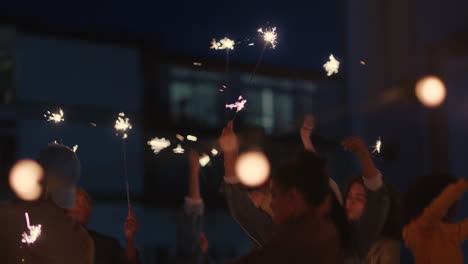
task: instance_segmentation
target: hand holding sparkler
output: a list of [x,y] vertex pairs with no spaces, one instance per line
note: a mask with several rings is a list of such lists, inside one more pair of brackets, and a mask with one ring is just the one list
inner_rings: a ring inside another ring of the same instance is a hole
[[225,171],[225,178],[236,178],[235,168],[235,164],[237,159],[238,151],[238,139],[233,129],[233,121],[229,121],[226,126],[223,130],[221,135],[219,139],[219,143],[224,155]]
[[306,150],[311,152],[316,153],[316,150],[311,140],[311,135],[315,128],[315,119],[313,115],[305,115],[304,120],[301,128],[300,131],[302,142]]
[[136,260],[137,260],[137,251],[135,245],[135,235],[137,231],[139,224],[138,220],[134,214],[133,209],[132,207],[129,207],[128,214],[126,221],[124,225],[124,232],[126,240],[126,243],[125,254],[128,262],[132,262]]
[[345,139],[342,143],[344,149],[353,153],[357,155],[361,164],[362,170],[362,176],[365,178],[373,178],[379,175],[378,171],[373,161],[366,144],[361,138],[352,136]]

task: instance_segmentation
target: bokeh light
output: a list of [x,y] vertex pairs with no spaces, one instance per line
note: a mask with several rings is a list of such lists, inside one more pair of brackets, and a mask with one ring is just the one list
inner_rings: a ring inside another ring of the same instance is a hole
[[37,200],[41,196],[42,192],[42,188],[40,182],[43,176],[43,170],[41,166],[35,161],[31,160],[19,160],[13,167],[10,172],[9,178],[9,182],[11,187],[14,192],[20,199],[28,201]]
[[418,81],[415,89],[416,95],[420,102],[426,106],[431,108],[436,107],[442,104],[445,99],[446,95],[446,88],[444,84],[438,77],[432,76],[426,76]]
[[241,155],[238,159],[235,167],[237,175],[241,183],[247,186],[252,187],[258,186],[262,184],[267,180],[270,173],[270,165],[268,159],[262,152],[254,151],[252,152],[247,152]]

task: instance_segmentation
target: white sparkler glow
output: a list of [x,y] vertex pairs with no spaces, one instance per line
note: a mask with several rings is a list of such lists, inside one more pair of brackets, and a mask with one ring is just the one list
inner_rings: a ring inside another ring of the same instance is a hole
[[375,153],[376,152],[380,154],[381,152],[382,142],[380,136],[373,147],[373,149],[372,153]]
[[59,123],[64,121],[64,113],[62,109],[60,107],[59,110],[57,113],[54,113],[49,111],[46,112],[48,113],[43,116],[47,118],[47,122],[50,122]]
[[340,64],[340,62],[335,59],[333,55],[334,54],[331,54],[328,61],[323,65],[324,68],[327,72],[327,76],[330,76],[334,74],[338,73],[339,68]]
[[151,148],[153,150],[154,154],[157,154],[162,150],[170,146],[171,144],[169,140],[164,138],[159,138],[155,137],[149,141],[147,141],[147,143]]
[[184,153],[185,151],[181,146],[179,143],[176,148],[173,149],[173,153],[180,154]]
[[186,139],[190,141],[196,142],[198,139],[196,136],[191,135],[187,135]]
[[254,46],[254,43],[249,43],[248,46]]
[[263,38],[266,42],[271,44],[273,49],[276,47],[277,42],[277,38],[276,27],[274,27],[270,29],[266,29],[264,32],[263,28],[259,28],[257,31]]
[[30,225],[29,216],[27,212],[25,212],[25,216],[27,225],[27,227],[29,230],[29,235],[27,232],[23,232],[22,234],[22,238],[21,242],[25,244],[31,244],[35,243],[38,238],[41,234],[42,230],[42,227],[39,223],[39,225]]
[[76,145],[74,145],[72,149],[74,153],[75,152],[76,152],[78,148],[78,147],[77,143]]
[[204,167],[209,163],[211,159],[210,158],[207,154],[204,154],[200,157],[199,162],[202,167]]
[[238,100],[234,103],[232,104],[228,104],[227,103],[226,108],[233,109],[237,109],[236,112],[240,112],[241,111],[245,108],[245,103],[246,105],[247,101],[245,98],[244,100],[242,96],[239,96]]
[[122,138],[125,139],[128,137],[127,131],[131,129],[132,129],[132,125],[129,122],[129,118],[127,118],[125,117],[125,113],[121,112],[118,117],[116,121],[114,127],[117,132],[116,135],[122,134]]
[[219,153],[217,149],[213,148],[211,151],[211,153],[213,156],[217,156]]
[[225,49],[229,50],[233,50],[234,48],[235,42],[232,40],[226,37],[217,42],[216,39],[212,39],[212,43],[211,41],[212,47],[211,45],[210,49],[221,50]]

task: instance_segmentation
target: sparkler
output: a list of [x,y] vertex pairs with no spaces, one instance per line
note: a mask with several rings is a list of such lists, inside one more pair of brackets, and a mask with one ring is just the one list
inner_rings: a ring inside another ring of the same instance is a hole
[[117,133],[116,134],[117,136],[120,132],[122,134],[122,138],[125,139],[128,137],[127,131],[132,129],[132,125],[129,122],[129,118],[125,117],[125,113],[121,112],[118,117],[115,123],[114,127]]
[[199,162],[202,167],[204,167],[209,163],[211,159],[210,158],[207,154],[204,154],[200,157]]
[[58,111],[59,112],[54,113],[54,112],[47,111],[47,113],[43,115],[46,119],[48,123],[49,122],[59,123],[64,121],[64,113],[62,109],[60,107]]
[[266,45],[270,43],[273,49],[276,47],[277,42],[277,38],[276,27],[274,27],[270,29],[266,29],[264,32],[263,28],[259,28],[257,31],[263,38],[266,43]]
[[196,142],[198,139],[196,136],[191,135],[187,135],[186,139],[190,141]]
[[211,45],[210,49],[221,50],[225,49],[228,50],[233,50],[234,48],[235,42],[232,40],[226,37],[217,42],[216,39],[212,39]]
[[30,225],[29,216],[27,212],[25,212],[25,216],[27,225],[27,227],[29,230],[29,235],[27,232],[23,232],[22,234],[22,238],[21,242],[25,244],[31,244],[35,243],[38,238],[41,234],[42,230],[42,227],[39,223],[39,225]]
[[124,174],[124,178],[126,189],[128,208],[130,208],[130,198],[129,183],[127,171],[127,162],[126,153],[125,140],[128,136],[127,131],[133,128],[132,127],[132,126],[129,121],[130,121],[129,118],[125,117],[125,113],[121,112],[118,117],[115,123],[114,127],[116,131],[116,135],[122,134],[122,148],[123,160]]
[[238,100],[235,103],[231,104],[226,104],[226,108],[233,109],[237,108],[236,113],[242,111],[245,107],[245,103],[246,105],[247,101],[245,98],[244,100],[242,96],[239,96]]
[[373,147],[374,148],[372,152],[373,153],[377,152],[378,153],[380,154],[381,152],[382,142],[380,136]]
[[76,145],[74,145],[72,149],[74,153],[75,152],[76,152],[78,148],[78,147],[77,143]]
[[154,154],[157,154],[162,150],[170,146],[171,145],[170,141],[164,138],[159,138],[155,137],[149,141],[147,141],[147,143],[151,148],[153,150]]
[[324,68],[327,72],[327,76],[330,76],[334,74],[338,73],[339,68],[340,64],[340,62],[335,59],[332,53],[329,57],[329,61],[326,62],[323,66]]
[[173,149],[173,153],[179,154],[183,154],[185,151],[181,146],[179,143],[176,148]]

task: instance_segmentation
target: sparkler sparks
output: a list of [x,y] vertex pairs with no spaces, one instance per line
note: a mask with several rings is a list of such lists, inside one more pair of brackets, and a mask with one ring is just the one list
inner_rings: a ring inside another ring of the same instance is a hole
[[327,76],[330,76],[334,74],[338,73],[339,68],[340,64],[340,62],[335,59],[333,55],[334,54],[331,54],[328,61],[323,65],[324,68],[327,72]]
[[204,167],[209,163],[211,159],[210,158],[207,154],[204,154],[200,157],[199,162],[202,167]]
[[41,234],[42,230],[42,226],[40,224],[38,225],[30,225],[29,216],[27,212],[25,212],[25,216],[27,225],[27,227],[29,230],[29,235],[27,232],[23,232],[22,234],[22,238],[21,242],[25,244],[31,244],[35,243],[35,242]]
[[129,118],[125,117],[125,113],[121,112],[118,117],[116,121],[114,127],[117,132],[116,134],[117,136],[120,132],[122,134],[122,138],[125,139],[128,137],[127,131],[131,129],[132,129],[132,125],[129,122]]
[[211,41],[212,47],[211,45],[210,49],[221,50],[225,49],[228,50],[233,50],[234,48],[235,42],[232,40],[226,37],[217,42],[216,39],[212,39],[212,43]]
[[228,104],[227,103],[226,108],[233,109],[237,108],[236,112],[240,112],[241,111],[245,108],[245,103],[246,105],[247,101],[245,98],[244,100],[242,96],[239,96],[238,100],[234,103],[232,104]]
[[191,135],[187,135],[186,139],[190,141],[196,142],[198,139],[196,136]]
[[173,149],[173,153],[179,154],[183,154],[185,151],[181,146],[179,143],[176,148]]
[[50,122],[59,123],[64,121],[64,113],[62,109],[60,107],[57,113],[52,113],[54,112],[47,111],[47,114],[44,115],[45,118],[47,118],[47,122]]
[[257,31],[263,38],[267,44],[269,43],[271,44],[273,49],[276,47],[277,42],[277,38],[276,27],[274,27],[270,29],[265,29],[265,31],[264,32],[263,28],[259,28]]
[[378,153],[380,154],[381,153],[382,141],[380,137],[379,137],[374,146],[372,147],[374,148],[372,152],[373,153],[377,152]]
[[155,137],[149,141],[147,141],[147,143],[151,148],[153,150],[154,154],[157,154],[162,150],[170,146],[171,144],[169,140],[164,138],[159,138]]
[[78,148],[78,147],[77,143],[76,145],[74,145],[72,149],[74,153],[75,152],[76,152]]

